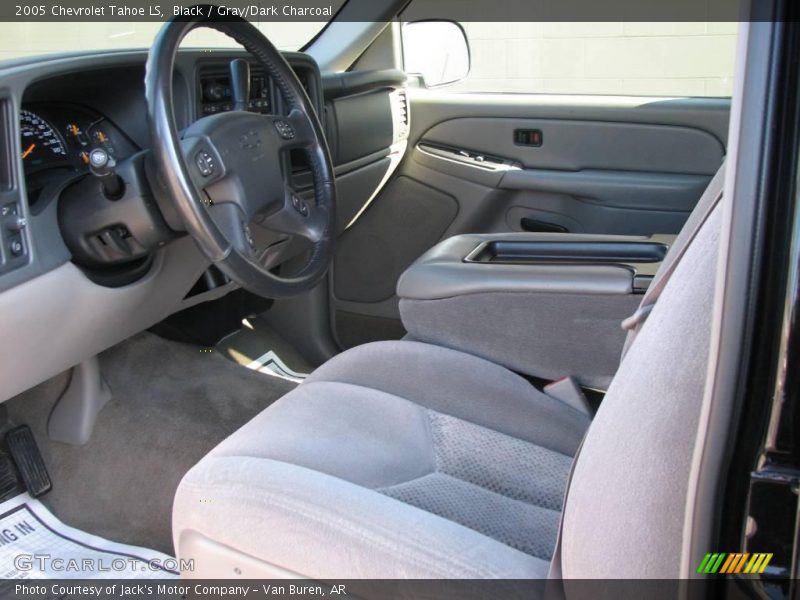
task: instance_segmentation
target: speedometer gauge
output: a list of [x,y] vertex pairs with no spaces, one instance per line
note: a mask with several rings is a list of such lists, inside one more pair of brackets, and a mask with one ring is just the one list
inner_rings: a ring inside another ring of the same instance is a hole
[[61,162],[67,159],[67,153],[64,141],[52,126],[40,116],[28,110],[20,110],[20,120],[22,159],[26,170],[43,167],[54,162]]

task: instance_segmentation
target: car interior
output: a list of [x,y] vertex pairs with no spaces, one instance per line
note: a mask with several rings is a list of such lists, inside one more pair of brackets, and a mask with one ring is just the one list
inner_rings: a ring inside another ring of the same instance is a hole
[[[370,3],[351,0],[299,51],[281,50],[246,19],[185,18],[163,24],[149,48],[97,50],[15,58],[0,65],[0,257],[0,420],[43,470],[0,478],[4,498],[24,484],[63,522],[91,534],[194,561],[186,578],[426,579],[675,578],[688,576],[700,548],[687,543],[687,531],[702,498],[700,453],[719,351],[725,267],[730,260],[734,203],[752,175],[743,144],[742,124],[763,108],[766,85],[758,85],[774,34],[767,23],[727,23],[732,77],[728,94],[545,94],[454,90],[409,67],[411,38],[451,40],[461,54],[442,69],[479,69],[481,40],[468,39],[472,24],[404,17],[408,2],[385,0],[370,5],[373,21],[347,18]],[[228,48],[195,48],[181,42],[201,28],[231,37]]]

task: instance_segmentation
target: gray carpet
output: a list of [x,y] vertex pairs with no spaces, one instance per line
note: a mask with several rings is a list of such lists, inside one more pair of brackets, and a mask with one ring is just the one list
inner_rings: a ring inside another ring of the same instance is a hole
[[69,375],[63,374],[9,401],[7,405],[11,423],[31,425],[53,481],[53,490],[42,499],[60,519],[71,526],[117,541],[140,545],[172,553],[171,514],[173,494],[183,474],[219,442],[277,399],[292,389],[296,384],[245,369],[215,352],[202,352],[199,348],[165,340],[145,332],[109,350],[100,356],[102,372],[112,390],[113,397],[100,414],[91,441],[81,448],[48,441],[45,423],[54,403],[68,382]]

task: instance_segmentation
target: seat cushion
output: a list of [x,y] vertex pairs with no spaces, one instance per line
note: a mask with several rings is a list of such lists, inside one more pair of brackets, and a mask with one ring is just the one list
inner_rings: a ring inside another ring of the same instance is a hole
[[186,475],[176,495],[173,520],[176,547],[182,558],[182,539],[197,534],[287,571],[309,577],[395,578],[400,577],[545,577],[553,550],[571,459],[590,421],[584,414],[538,391],[521,377],[482,359],[459,352],[410,341],[371,343],[341,354],[222,443]]
[[404,340],[397,342],[375,342],[351,349],[325,363],[308,378],[307,382],[332,381],[352,384],[386,392],[406,399],[421,406],[475,423],[566,454],[574,454],[590,422],[585,415],[557,400],[538,391],[527,380],[492,362],[458,351],[424,343]]

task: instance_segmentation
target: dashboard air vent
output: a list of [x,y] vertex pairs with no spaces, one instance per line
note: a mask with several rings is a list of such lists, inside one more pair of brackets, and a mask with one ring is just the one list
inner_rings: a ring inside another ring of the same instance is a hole
[[409,132],[409,108],[408,104],[407,93],[405,89],[400,89],[392,91],[391,96],[393,117],[395,130],[395,140],[406,139]]
[[409,122],[408,113],[408,105],[407,94],[405,90],[399,90],[397,96],[398,94],[399,109],[402,121],[404,125],[408,126]]

